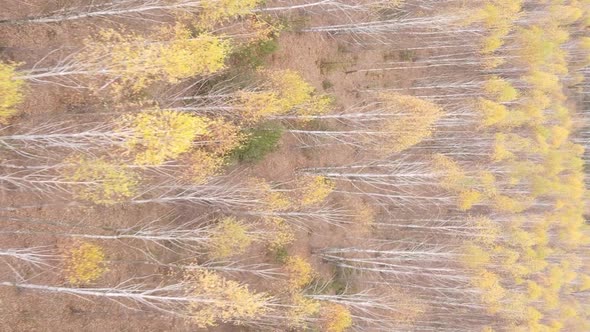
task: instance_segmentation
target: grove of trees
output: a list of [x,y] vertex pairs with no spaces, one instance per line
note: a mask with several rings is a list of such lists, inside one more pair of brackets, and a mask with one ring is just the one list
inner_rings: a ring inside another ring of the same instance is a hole
[[[86,302],[81,319],[110,321],[110,313],[123,310],[138,314],[138,320],[114,322],[113,329],[129,330],[166,325],[167,330],[221,329],[230,331],[240,326],[249,331],[590,331],[588,292],[590,288],[587,169],[590,44],[590,0],[483,0],[479,1],[383,0],[217,0],[81,1],[26,7],[22,2],[9,0],[9,9],[0,19],[0,278],[1,298],[15,307],[53,303],[74,308]],[[58,327],[40,317],[25,318],[19,309],[0,311],[6,323],[27,330],[70,328],[67,313]],[[21,47],[16,39],[31,33],[39,41]]]

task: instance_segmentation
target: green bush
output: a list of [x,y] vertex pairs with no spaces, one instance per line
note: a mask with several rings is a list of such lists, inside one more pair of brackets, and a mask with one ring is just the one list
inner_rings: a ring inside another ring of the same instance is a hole
[[289,256],[289,254],[286,247],[281,247],[277,248],[270,251],[270,255],[271,255],[273,260],[277,263],[284,264],[287,260]]
[[247,131],[247,139],[243,144],[230,153],[230,159],[237,162],[254,162],[262,160],[266,155],[276,149],[283,133],[283,129],[279,124],[273,123],[265,123]]
[[249,67],[254,69],[263,65],[264,65],[264,59],[269,55],[277,51],[279,46],[279,45],[276,39],[269,39],[246,45],[234,53],[233,57],[235,62],[235,65],[243,67]]

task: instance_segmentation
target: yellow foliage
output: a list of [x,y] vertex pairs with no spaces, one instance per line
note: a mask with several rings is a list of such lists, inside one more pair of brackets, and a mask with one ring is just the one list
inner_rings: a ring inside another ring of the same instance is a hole
[[322,312],[322,316],[324,323],[324,327],[323,331],[328,332],[344,332],[352,326],[353,322],[352,316],[349,310],[345,307],[341,305],[337,304],[328,304],[323,308]]
[[560,95],[562,88],[559,77],[557,75],[545,72],[538,70],[534,70],[527,75],[522,78],[525,82],[531,85],[531,89],[537,90],[550,95]]
[[514,158],[514,154],[509,151],[505,146],[503,141],[496,140],[492,157],[493,160],[498,162],[499,161],[510,160]]
[[219,118],[218,119],[208,120],[206,133],[202,139],[206,142],[204,147],[210,152],[218,156],[223,156],[240,146],[246,138],[246,135],[242,133],[240,127],[232,123]]
[[585,291],[590,290],[590,276],[586,274],[584,274],[579,277],[580,281],[580,285],[579,285],[577,290],[580,291]]
[[534,301],[538,299],[542,296],[543,292],[543,288],[535,282],[533,281],[528,281],[527,284],[527,288],[528,292],[527,294],[531,301]]
[[113,30],[103,30],[96,39],[87,41],[85,51],[80,54],[79,61],[96,67],[100,71],[116,80],[115,88],[118,93],[125,92],[126,87],[130,87],[132,92],[138,92],[153,82],[161,80],[171,83],[194,76],[212,74],[224,68],[224,62],[230,51],[230,45],[228,40],[208,33],[203,33],[195,37],[188,27],[179,24],[171,28],[164,28],[148,40],[138,35],[133,34],[123,35]]
[[479,180],[483,193],[488,197],[492,197],[496,195],[498,191],[496,184],[496,179],[495,175],[491,172],[487,171],[483,171],[481,172],[480,173]]
[[463,253],[462,261],[469,269],[476,269],[484,266],[491,261],[491,257],[484,248],[478,246],[474,244],[465,244],[462,249]]
[[246,286],[234,281],[228,280],[221,276],[213,272],[205,270],[195,270],[185,275],[186,286],[190,297],[197,299],[190,302],[187,313],[190,317],[192,322],[202,328],[216,326],[218,322],[229,323],[239,325],[245,322],[259,318],[267,311],[268,296],[264,293],[256,293],[250,292]]
[[476,238],[477,242],[487,246],[491,245],[499,239],[502,233],[502,229],[500,223],[496,222],[485,216],[478,216],[477,218],[473,218],[471,221],[473,225],[477,230],[479,236]]
[[285,192],[274,190],[265,180],[257,178],[251,178],[249,181],[251,186],[258,192],[264,205],[264,209],[268,211],[279,211],[286,210],[292,207],[293,205],[289,197]]
[[483,270],[480,274],[473,278],[472,282],[475,287],[481,290],[481,300],[485,303],[493,307],[501,301],[506,295],[506,290],[501,286],[500,281],[500,277],[493,273],[486,270]]
[[521,28],[517,30],[516,38],[518,43],[521,47],[519,51],[523,59],[523,63],[533,68],[538,68],[544,64],[555,63],[562,63],[566,61],[563,54],[558,47],[560,47],[559,40],[552,40],[547,33],[547,30],[537,25],[536,25],[525,28]]
[[495,125],[500,124],[508,117],[509,112],[507,108],[503,105],[499,103],[483,98],[479,98],[476,107],[483,117],[482,122],[483,126],[491,126]]
[[235,217],[227,217],[220,221],[215,227],[214,234],[211,238],[209,245],[209,255],[214,258],[226,258],[235,255],[243,254],[253,241],[252,236],[248,233],[249,227],[240,222]]
[[567,141],[568,137],[569,139],[570,131],[569,130],[563,127],[559,126],[552,126],[551,129],[551,136],[550,143],[554,148],[558,148]]
[[298,256],[292,256],[287,259],[285,263],[285,267],[289,275],[289,286],[291,291],[296,291],[306,286],[313,280],[314,274],[311,264],[307,260],[302,257]]
[[441,154],[435,154],[432,158],[433,163],[433,167],[436,172],[441,174],[441,178],[440,185],[444,188],[450,190],[461,190],[468,183],[468,179],[464,172],[464,171],[456,161],[449,157]]
[[306,116],[310,116],[322,114],[329,112],[333,101],[331,97],[323,95],[315,95],[315,89],[303,79],[301,75],[294,71],[290,70],[273,71],[268,70],[261,71],[261,75],[268,85],[268,89],[264,91],[240,91],[238,94],[238,103],[244,114],[247,120],[254,122],[266,117],[286,114],[292,111],[296,111],[304,121]]
[[300,107],[297,107],[297,114],[301,116],[304,121],[306,116],[312,116],[325,114],[331,112],[333,106],[334,100],[331,96],[325,95],[314,95],[308,102]]
[[284,248],[288,245],[295,241],[295,234],[292,228],[284,219],[276,217],[271,218],[267,218],[265,219],[272,227],[275,232],[272,237],[269,238],[268,245],[268,249],[271,251],[275,251]]
[[198,19],[199,21],[199,26],[204,27],[209,27],[222,22],[233,18],[237,16],[249,14],[259,5],[264,2],[262,0],[218,0],[214,1],[203,1],[201,4],[202,8]]
[[560,310],[561,308],[560,313],[561,317],[567,320],[568,319],[579,317],[578,308],[573,304],[562,304]]
[[308,322],[310,320],[320,311],[321,306],[320,302],[306,297],[300,293],[294,293],[292,296],[292,306],[287,313],[288,321],[289,326],[295,328],[300,328],[304,329],[307,328]]
[[16,64],[0,63],[0,124],[5,124],[9,118],[16,114],[17,110],[14,108],[21,103],[24,97],[23,92],[24,80],[17,78],[17,74],[15,70]]
[[372,142],[388,153],[398,153],[411,147],[432,136],[435,124],[444,114],[443,110],[437,105],[431,102],[415,97],[392,93],[388,94],[382,94],[380,98],[387,108],[400,115],[386,121],[381,124],[381,130],[387,137],[379,137],[378,141]]
[[324,201],[330,193],[334,190],[335,186],[335,182],[322,176],[315,176],[311,177],[305,177],[299,180],[299,190],[301,193],[301,206],[308,206],[318,204]]
[[267,210],[272,211],[277,211],[286,210],[292,207],[292,202],[286,194],[281,192],[271,191],[272,192],[267,192],[264,198],[264,202]]
[[263,118],[281,114],[288,111],[288,110],[283,109],[277,93],[272,91],[252,92],[242,91],[238,93],[238,98],[240,105],[245,117],[249,121],[255,122]]
[[304,104],[310,101],[315,90],[310,84],[306,82],[300,74],[292,70],[282,70],[280,71],[267,71],[263,72],[269,81],[273,91],[276,91],[279,99],[281,108],[286,112],[297,106]]
[[78,285],[92,282],[98,279],[108,270],[106,266],[105,255],[103,249],[99,246],[86,242],[82,242],[74,245],[66,254],[65,269],[67,276],[68,282]]
[[486,55],[484,54],[489,54],[493,53],[501,47],[504,43],[503,36],[498,34],[491,34],[493,35],[486,36],[481,44],[480,49],[480,53]]
[[507,248],[500,245],[498,245],[493,248],[493,253],[495,260],[499,262],[504,266],[515,266],[520,257],[520,255],[518,251]]
[[135,157],[135,162],[140,165],[158,165],[175,158],[191,149],[196,138],[208,134],[209,120],[205,118],[168,110],[155,110],[155,111],[126,115],[122,116],[118,121],[119,129],[126,137],[125,146]]
[[560,25],[566,26],[574,23],[580,19],[583,16],[584,12],[582,9],[571,5],[565,5],[553,4],[549,7],[549,11],[551,16],[550,21],[558,21]]
[[519,97],[519,92],[507,81],[499,77],[495,76],[486,81],[484,84],[484,91],[492,98],[497,102],[509,102],[514,100]]
[[483,196],[479,191],[475,190],[467,190],[459,193],[458,198],[458,206],[459,210],[464,211],[470,210],[473,206],[474,205],[480,203],[483,197]]
[[105,205],[117,203],[134,195],[138,184],[138,177],[136,174],[122,166],[110,163],[101,158],[96,159],[92,159],[82,156],[74,156],[65,160],[66,163],[74,165],[65,170],[64,177],[69,181],[76,183],[73,189],[76,196],[82,199],[88,200],[98,204],[105,204]]
[[202,184],[212,177],[219,174],[219,170],[223,166],[225,162],[224,158],[201,150],[196,150],[191,152],[188,161],[190,168],[186,176],[187,176],[188,180],[196,184]]
[[538,323],[543,317],[542,313],[533,307],[527,307],[526,312],[527,317],[527,321],[529,324],[534,323]]
[[524,211],[530,204],[530,199],[522,197],[517,199],[507,196],[503,195],[499,195],[494,198],[494,205],[497,210],[506,212],[517,213]]

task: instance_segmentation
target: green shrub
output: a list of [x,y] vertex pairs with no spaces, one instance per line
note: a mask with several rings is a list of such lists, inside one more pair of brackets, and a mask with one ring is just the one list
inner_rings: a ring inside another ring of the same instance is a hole
[[276,39],[269,39],[267,40],[263,40],[255,43],[249,44],[243,47],[233,54],[233,58],[236,65],[242,67],[248,67],[254,69],[263,65],[264,65],[264,59],[269,55],[277,51],[279,47],[279,45]]
[[262,160],[266,155],[276,149],[283,133],[283,128],[279,125],[275,123],[265,123],[247,131],[247,138],[243,144],[230,153],[230,160],[238,162],[254,162]]
[[270,251],[273,260],[278,263],[283,264],[288,260],[289,254],[286,247],[280,247]]

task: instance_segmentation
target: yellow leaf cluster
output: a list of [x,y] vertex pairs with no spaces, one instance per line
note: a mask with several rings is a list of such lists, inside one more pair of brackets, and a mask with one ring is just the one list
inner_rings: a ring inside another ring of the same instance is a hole
[[198,20],[199,20],[198,25],[202,27],[209,27],[241,15],[251,14],[253,9],[264,2],[263,0],[218,0],[214,1],[203,1],[201,5],[202,7]]
[[190,297],[195,299],[188,305],[187,315],[190,316],[192,322],[202,328],[216,326],[219,322],[228,323],[239,325],[250,320],[254,320],[262,316],[267,310],[267,304],[268,298],[265,293],[254,293],[248,290],[247,286],[234,281],[228,280],[221,276],[213,272],[205,270],[190,271],[185,277],[187,289]]
[[477,238],[477,242],[481,243],[482,245],[489,246],[496,242],[500,237],[502,233],[502,229],[499,223],[496,222],[487,217],[483,216],[479,216],[470,220],[473,225],[477,230],[480,237]]
[[459,210],[464,211],[470,210],[474,205],[480,203],[482,199],[483,196],[479,191],[475,190],[467,190],[459,193],[458,200],[458,206]]
[[291,291],[296,291],[306,286],[313,280],[314,274],[311,264],[304,258],[299,256],[291,256],[286,260],[285,264],[285,268],[289,275],[289,287]]
[[269,91],[256,92],[240,91],[238,95],[240,107],[242,108],[245,117],[250,121],[255,122],[263,118],[276,115],[283,113],[284,110],[275,92]]
[[518,213],[523,211],[531,204],[530,200],[523,197],[519,198],[514,198],[504,195],[499,195],[495,197],[494,207],[500,211],[502,211],[514,213]]
[[163,81],[174,83],[189,77],[212,74],[224,68],[226,58],[231,50],[229,40],[205,32],[195,37],[188,27],[179,24],[171,28],[163,28],[149,39],[135,34],[124,35],[114,30],[103,30],[96,39],[86,41],[86,49],[78,57],[79,61],[96,67],[99,72],[111,77],[117,82],[115,86],[116,92],[121,93],[130,87],[132,92],[137,92],[156,81]]
[[300,293],[294,293],[291,298],[292,302],[292,306],[289,310],[287,314],[288,323],[290,327],[295,328],[307,328],[308,322],[315,315],[320,311],[321,305],[318,301],[311,299],[306,297]]
[[17,110],[15,108],[24,98],[22,89],[24,85],[24,80],[17,78],[17,74],[15,70],[16,64],[0,63],[0,124],[5,124],[9,118],[16,114]]
[[491,261],[491,257],[489,253],[483,248],[471,243],[467,243],[469,244],[464,245],[462,250],[463,254],[463,258],[462,261],[468,268],[475,269],[483,267]]
[[493,76],[487,80],[484,84],[484,91],[492,98],[497,102],[507,102],[515,100],[519,97],[519,92],[507,81],[497,76]]
[[315,90],[310,84],[306,82],[300,74],[292,70],[264,70],[259,73],[264,83],[265,89],[261,91],[240,91],[238,94],[238,106],[242,111],[246,120],[254,122],[266,117],[286,114],[295,111],[305,120],[307,116],[317,115],[326,113],[330,111],[333,101],[331,97],[323,95],[316,95]]
[[280,71],[268,71],[264,72],[266,77],[269,79],[272,89],[277,92],[278,98],[280,100],[281,108],[288,111],[297,106],[307,103],[311,98],[315,90],[310,84],[306,82],[300,74],[292,70],[282,70]]
[[246,135],[242,133],[240,126],[234,124],[220,118],[208,120],[206,133],[204,134],[206,142],[206,149],[218,156],[223,156],[241,145],[246,137]]
[[272,228],[274,232],[273,236],[269,239],[268,244],[268,249],[271,251],[275,251],[284,248],[295,241],[295,234],[292,227],[282,218],[275,217],[265,218],[265,220]]
[[67,276],[68,282],[78,285],[92,282],[98,279],[108,270],[106,266],[105,255],[103,249],[99,246],[86,242],[82,242],[74,245],[66,254],[65,269]]
[[349,310],[345,307],[341,305],[337,304],[329,304],[325,305],[322,311],[322,317],[324,321],[324,332],[343,332],[352,327],[353,321],[352,316]]
[[225,162],[224,158],[218,156],[214,154],[201,150],[196,150],[191,152],[187,162],[190,168],[186,175],[189,181],[196,184],[203,184],[210,178],[218,174]]
[[73,166],[66,168],[64,176],[68,181],[75,182],[74,187],[74,192],[77,197],[99,204],[114,204],[119,202],[134,195],[139,181],[137,175],[123,166],[110,163],[101,158],[89,158],[82,156],[73,156],[64,161]]
[[456,161],[449,157],[441,154],[435,154],[432,158],[433,166],[434,170],[441,176],[440,184],[443,188],[451,190],[459,190],[463,189],[466,184],[468,180],[463,169],[461,167]]
[[508,116],[509,112],[505,105],[483,98],[479,98],[476,104],[476,109],[481,113],[482,117],[482,125],[487,127],[495,125],[502,124]]
[[126,115],[122,116],[118,122],[119,130],[126,136],[125,145],[129,152],[135,156],[135,162],[140,165],[158,165],[175,158],[181,154],[188,151],[192,148],[195,138],[209,134],[209,130],[210,121],[205,118],[168,110],[153,110],[155,111]]
[[214,258],[226,258],[235,255],[243,254],[253,241],[252,237],[249,233],[249,227],[240,222],[235,217],[227,217],[222,220],[216,225],[213,236],[211,237],[209,245],[209,255]]
[[322,176],[314,176],[312,177],[306,177],[299,180],[299,186],[301,193],[301,199],[300,201],[302,206],[306,206],[315,205],[320,203],[324,201],[330,193],[334,190],[335,186],[335,182]]
[[268,211],[279,211],[286,210],[292,207],[293,205],[289,197],[286,192],[274,190],[265,180],[257,178],[253,178],[249,180],[252,187],[259,193],[261,200],[264,205],[264,209]]
[[382,94],[380,98],[387,108],[399,115],[389,120],[385,121],[381,124],[381,131],[385,132],[386,138],[380,137],[378,142],[373,142],[389,153],[398,153],[411,147],[432,136],[435,124],[444,114],[443,110],[437,105],[428,101],[412,96],[391,93],[389,94]]
[[501,286],[500,282],[501,278],[496,274],[493,273],[486,270],[482,270],[477,277],[473,278],[472,282],[474,286],[481,290],[481,298],[483,302],[489,305],[492,309],[497,306],[502,298],[504,298],[506,294],[506,290]]

